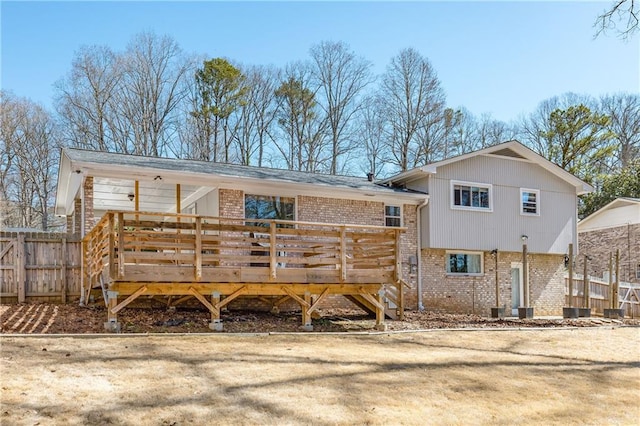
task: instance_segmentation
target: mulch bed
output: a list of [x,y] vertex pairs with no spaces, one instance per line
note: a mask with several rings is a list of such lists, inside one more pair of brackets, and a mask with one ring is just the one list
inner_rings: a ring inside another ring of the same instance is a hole
[[[74,334],[105,333],[104,326],[107,316],[105,306],[97,304],[85,308],[73,303],[63,305],[42,303],[34,304],[0,305],[0,333],[37,334],[53,334],[70,333]],[[404,321],[386,321],[389,331],[433,329],[486,328],[574,327],[592,327],[606,325],[640,325],[640,319],[613,320],[594,317],[577,319],[535,319],[521,320],[516,318],[496,319],[475,315],[450,314],[426,311],[422,312],[406,311]],[[206,310],[190,307],[166,308],[157,307],[133,308],[128,307],[120,312],[118,317],[122,333],[209,333],[210,314]],[[225,333],[301,332],[301,317],[299,312],[284,312],[276,314],[265,312],[243,311],[227,311],[222,314]],[[313,332],[366,332],[375,330],[375,321],[358,309],[327,309],[319,311],[320,315],[313,319]]]

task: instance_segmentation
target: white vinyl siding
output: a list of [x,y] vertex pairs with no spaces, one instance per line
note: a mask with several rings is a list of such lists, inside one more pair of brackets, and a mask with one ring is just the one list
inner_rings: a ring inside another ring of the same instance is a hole
[[483,252],[477,252],[453,251],[447,251],[446,256],[446,270],[447,274],[458,275],[483,275]]
[[522,215],[533,216],[540,216],[540,190],[520,188],[520,212]]
[[[480,156],[439,168],[437,173],[429,176],[429,203],[421,212],[422,248],[467,250],[472,251],[489,251],[497,247],[505,251],[522,251],[521,235],[525,234],[529,236],[528,246],[530,251],[536,253],[565,254],[569,243],[578,244],[574,231],[577,218],[577,200],[575,188],[535,164],[523,161]],[[452,208],[453,182],[490,182],[492,214],[478,214],[484,210],[474,209]],[[542,221],[535,217],[520,214],[521,188],[534,188],[540,192],[540,207]]]
[[451,181],[451,209],[459,209],[479,211],[493,211],[492,198],[492,185],[490,184],[468,182],[456,181]]

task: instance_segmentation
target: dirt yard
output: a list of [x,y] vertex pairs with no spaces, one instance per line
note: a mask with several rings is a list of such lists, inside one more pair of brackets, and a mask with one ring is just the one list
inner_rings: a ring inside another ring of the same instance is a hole
[[412,332],[374,334],[304,334],[114,335],[101,337],[1,336],[0,388],[0,423],[4,425],[72,425],[307,424],[322,425],[345,424],[479,424],[636,425],[640,416],[640,328],[603,326],[577,329],[503,329]]
[[[14,305],[0,305],[0,334],[72,334],[107,333],[103,327],[107,317],[105,305],[97,304],[81,308],[76,302],[63,305],[40,303]],[[389,331],[399,331],[446,328],[477,328],[588,327],[607,325],[640,325],[639,319],[612,320],[600,318],[569,320],[542,318],[523,320],[512,318],[498,320],[476,315],[458,315],[430,312],[414,312],[406,311],[404,321],[386,321]],[[157,303],[143,308],[125,308],[118,315],[122,333],[213,333],[209,328],[210,314],[201,307],[182,307],[171,309]],[[222,315],[225,332],[263,333],[268,332],[300,332],[301,312],[285,312],[274,314],[265,312],[225,311]],[[312,322],[314,332],[352,332],[375,331],[375,321],[358,309],[322,309]]]

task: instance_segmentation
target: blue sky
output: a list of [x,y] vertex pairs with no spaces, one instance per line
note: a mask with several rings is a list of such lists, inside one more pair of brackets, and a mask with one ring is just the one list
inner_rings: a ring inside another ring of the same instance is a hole
[[570,91],[595,95],[624,91],[640,92],[640,35],[626,43],[610,35],[593,39],[595,18],[610,2],[519,2],[308,2],[158,2],[13,2],[2,0],[1,7],[1,88],[51,107],[55,82],[69,72],[74,52],[82,45],[103,44],[122,51],[132,36],[144,30],[172,36],[186,52],[226,57],[242,63],[284,65],[289,62],[306,59],[310,46],[324,40],[345,41],[355,52],[373,62],[375,73],[382,73],[391,58],[404,48],[413,47],[430,60],[440,78],[450,106],[464,106],[475,114],[490,113],[496,118],[507,121],[534,110],[541,100]]

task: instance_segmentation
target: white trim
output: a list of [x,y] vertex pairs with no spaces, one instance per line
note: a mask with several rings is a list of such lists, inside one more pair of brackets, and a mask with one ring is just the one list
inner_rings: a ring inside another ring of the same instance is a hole
[[[445,250],[445,270],[446,276],[451,277],[484,276],[484,251],[454,250]],[[449,260],[449,255],[451,254],[480,255],[480,265],[481,273],[463,273],[451,272],[449,269],[450,265]]]
[[[513,282],[511,278],[511,269],[518,269],[519,273],[519,283],[518,296],[519,294],[518,307],[523,306],[524,302],[524,287],[523,276],[524,278],[523,269],[523,262],[511,262],[509,274],[510,278],[510,285],[513,286]],[[510,307],[512,308],[512,315],[518,315],[517,308]],[[513,302],[513,288],[510,297],[512,304]]]
[[[384,212],[384,225],[389,227],[393,227],[386,224],[386,219],[389,218],[394,218],[398,217],[400,219],[400,223],[399,227],[403,227],[403,206],[402,204],[398,204],[384,203],[383,209],[384,208],[383,214]],[[386,213],[386,208],[387,206],[391,207],[395,207],[399,208],[400,212],[399,216],[388,216]]]
[[[540,189],[520,188],[520,196],[519,200],[520,208],[520,214],[523,216],[540,216],[541,207],[540,193]],[[536,196],[536,213],[529,213],[524,211],[523,199],[523,195],[525,192],[530,193],[534,193]]]
[[[509,148],[531,162],[537,164],[546,170],[569,184],[575,188],[576,195],[581,195],[594,191],[593,187],[530,149],[514,139],[513,140],[486,148],[429,164],[418,169],[414,169],[404,172],[381,181],[380,183],[396,182],[405,180],[419,175],[419,171],[429,174],[436,174],[438,168],[451,163],[462,161],[475,156],[491,154],[502,149]],[[505,158],[519,160],[514,157],[504,157]]]
[[[478,212],[493,212],[493,185],[486,183],[471,182],[455,180],[450,180],[450,189],[449,193],[450,199],[450,208],[454,210],[464,210]],[[464,206],[455,205],[454,188],[456,185],[474,187],[484,188],[488,190],[488,196],[489,208],[480,207]]]

